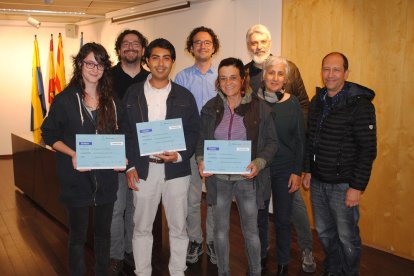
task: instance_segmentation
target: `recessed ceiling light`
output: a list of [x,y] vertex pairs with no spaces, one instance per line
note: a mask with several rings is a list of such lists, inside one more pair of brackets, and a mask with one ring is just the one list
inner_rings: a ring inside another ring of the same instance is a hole
[[87,14],[84,12],[67,12],[61,11],[41,10],[37,10],[17,9],[0,9],[0,13],[7,14],[26,14],[24,15],[33,14],[41,15],[56,16],[67,16],[88,17],[96,17],[94,18],[101,17],[105,17],[102,15]]

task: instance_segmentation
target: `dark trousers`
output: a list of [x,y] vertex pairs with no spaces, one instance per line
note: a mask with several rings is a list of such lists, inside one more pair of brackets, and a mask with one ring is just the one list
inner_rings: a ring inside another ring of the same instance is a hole
[[271,180],[273,204],[273,211],[275,223],[276,237],[276,253],[279,266],[288,264],[291,244],[291,224],[290,226],[293,197],[294,194],[288,192],[289,188],[288,183],[291,173],[290,167],[284,167],[277,170],[271,170]]
[[361,252],[361,241],[358,223],[360,215],[358,206],[350,208],[345,205],[346,195],[349,188],[349,183],[332,184],[320,181],[314,177],[311,178],[311,197],[315,226],[318,233],[319,239],[323,247],[325,255],[324,265],[325,271],[330,272],[336,275],[343,275],[350,276],[359,275],[359,268]]
[[[69,220],[69,233],[68,250],[70,274],[76,276],[85,275],[86,271],[85,261],[84,246],[86,242],[89,217],[89,206],[83,207],[66,206]],[[92,208],[93,214],[94,245],[95,263],[95,275],[107,275],[109,266],[110,238],[110,230],[114,203],[100,205]]]
[[258,210],[258,215],[257,219],[258,223],[259,237],[261,244],[261,260],[265,259],[268,255],[269,241],[269,209],[270,199],[264,201],[264,208]]
[[[279,265],[287,265],[289,261],[289,255],[291,243],[291,228],[290,224],[292,211],[294,193],[289,193],[288,180],[289,182],[291,167],[289,166],[283,166],[283,167],[271,169],[271,181],[273,204],[273,213],[275,222],[276,238],[276,253]],[[261,245],[261,259],[267,258],[268,243],[269,245],[268,236],[268,216],[270,199],[264,202],[264,209],[259,209],[258,214],[258,226]]]

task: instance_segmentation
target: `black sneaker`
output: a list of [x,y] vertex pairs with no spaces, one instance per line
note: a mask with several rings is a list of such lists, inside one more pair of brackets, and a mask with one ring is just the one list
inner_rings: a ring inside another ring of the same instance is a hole
[[110,264],[109,268],[108,275],[112,276],[116,276],[120,275],[120,274],[123,270],[123,262],[122,260],[110,259]]
[[199,256],[203,254],[202,244],[195,241],[191,241],[193,242],[190,242],[188,247],[186,261],[191,264],[197,263],[199,259]]
[[217,258],[215,249],[214,244],[214,242],[210,242],[206,244],[207,248],[207,254],[209,257],[210,262],[213,264],[217,264]]

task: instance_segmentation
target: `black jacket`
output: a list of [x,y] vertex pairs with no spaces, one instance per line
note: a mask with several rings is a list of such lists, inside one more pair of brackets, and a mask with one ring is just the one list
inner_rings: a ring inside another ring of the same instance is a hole
[[[190,162],[189,159],[194,153],[199,133],[200,118],[195,100],[192,94],[185,88],[171,81],[171,90],[168,96],[166,104],[166,119],[181,118],[183,125],[186,144],[186,150],[179,152],[182,158],[182,162],[172,163],[165,163],[165,178],[168,180],[189,175],[191,174]],[[147,179],[149,167],[149,156],[140,156],[136,127],[136,123],[144,122],[148,122],[148,108],[146,98],[144,92],[144,86],[145,82],[140,82],[132,85],[128,88],[123,100],[123,105],[125,112],[122,127],[125,132],[126,137],[126,153],[128,161],[127,169],[135,167],[140,179]]]
[[[247,139],[252,141],[252,160],[257,160],[261,170],[255,179],[257,184],[257,204],[259,208],[263,208],[263,202],[270,198],[271,190],[270,174],[269,163],[273,158],[278,148],[278,142],[274,119],[274,113],[272,113],[270,108],[264,101],[250,95],[246,95],[242,100],[242,103],[235,109],[235,113],[243,117],[243,121],[246,128]],[[224,97],[220,91],[218,94],[207,102],[201,111],[201,117],[202,121],[200,138],[197,147],[196,154],[197,162],[203,161],[204,151],[204,140],[214,140],[214,133],[216,128],[222,120],[224,112]],[[206,177],[207,195],[207,200],[209,204],[215,205],[217,195],[216,184],[213,177]]]
[[376,145],[376,123],[375,108],[371,102],[375,95],[373,91],[367,88],[357,84],[349,82],[345,82],[343,95],[333,107],[324,120],[322,120],[323,109],[327,95],[326,88],[319,90],[312,100],[310,106],[309,113],[306,164],[305,171],[311,172],[312,176],[321,181],[334,184],[341,183],[349,183],[350,187],[361,191],[365,190],[370,177],[373,162],[376,157],[377,150]]
[[[105,170],[94,170],[87,172],[80,172],[74,169],[72,163],[72,157],[57,151],[56,153],[57,163],[57,173],[60,180],[61,189],[60,194],[60,199],[65,205],[79,207],[105,204],[115,202],[118,185],[117,172],[111,169]],[[81,102],[82,96],[79,88],[73,86],[69,86],[59,93],[55,98],[50,108],[49,112],[42,125],[42,136],[45,143],[51,146],[57,141],[61,141],[69,147],[74,150],[76,149],[76,134],[96,134],[95,126],[94,126]],[[119,112],[116,118],[120,118]],[[117,108],[117,112],[121,109]]]
[[112,78],[113,76],[113,85],[114,91],[119,100],[121,101],[126,92],[127,88],[134,83],[145,81],[147,77],[150,73],[141,66],[140,72],[135,76],[133,77],[124,72],[121,66],[121,62],[118,62],[115,66],[111,68]]

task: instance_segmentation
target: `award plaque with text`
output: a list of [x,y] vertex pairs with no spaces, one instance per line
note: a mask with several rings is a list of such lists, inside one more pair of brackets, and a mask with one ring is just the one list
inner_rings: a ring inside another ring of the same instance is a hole
[[251,163],[251,141],[229,140],[204,140],[204,173],[225,174],[247,174],[251,172],[245,168]]
[[125,135],[111,134],[106,135],[102,134],[76,134],[76,163],[77,169],[126,169],[125,141]]
[[140,155],[143,156],[151,155],[161,153],[168,151],[181,151],[186,150],[186,147],[182,122],[181,117],[176,119],[171,119],[138,123],[136,124],[139,148],[140,150]]

